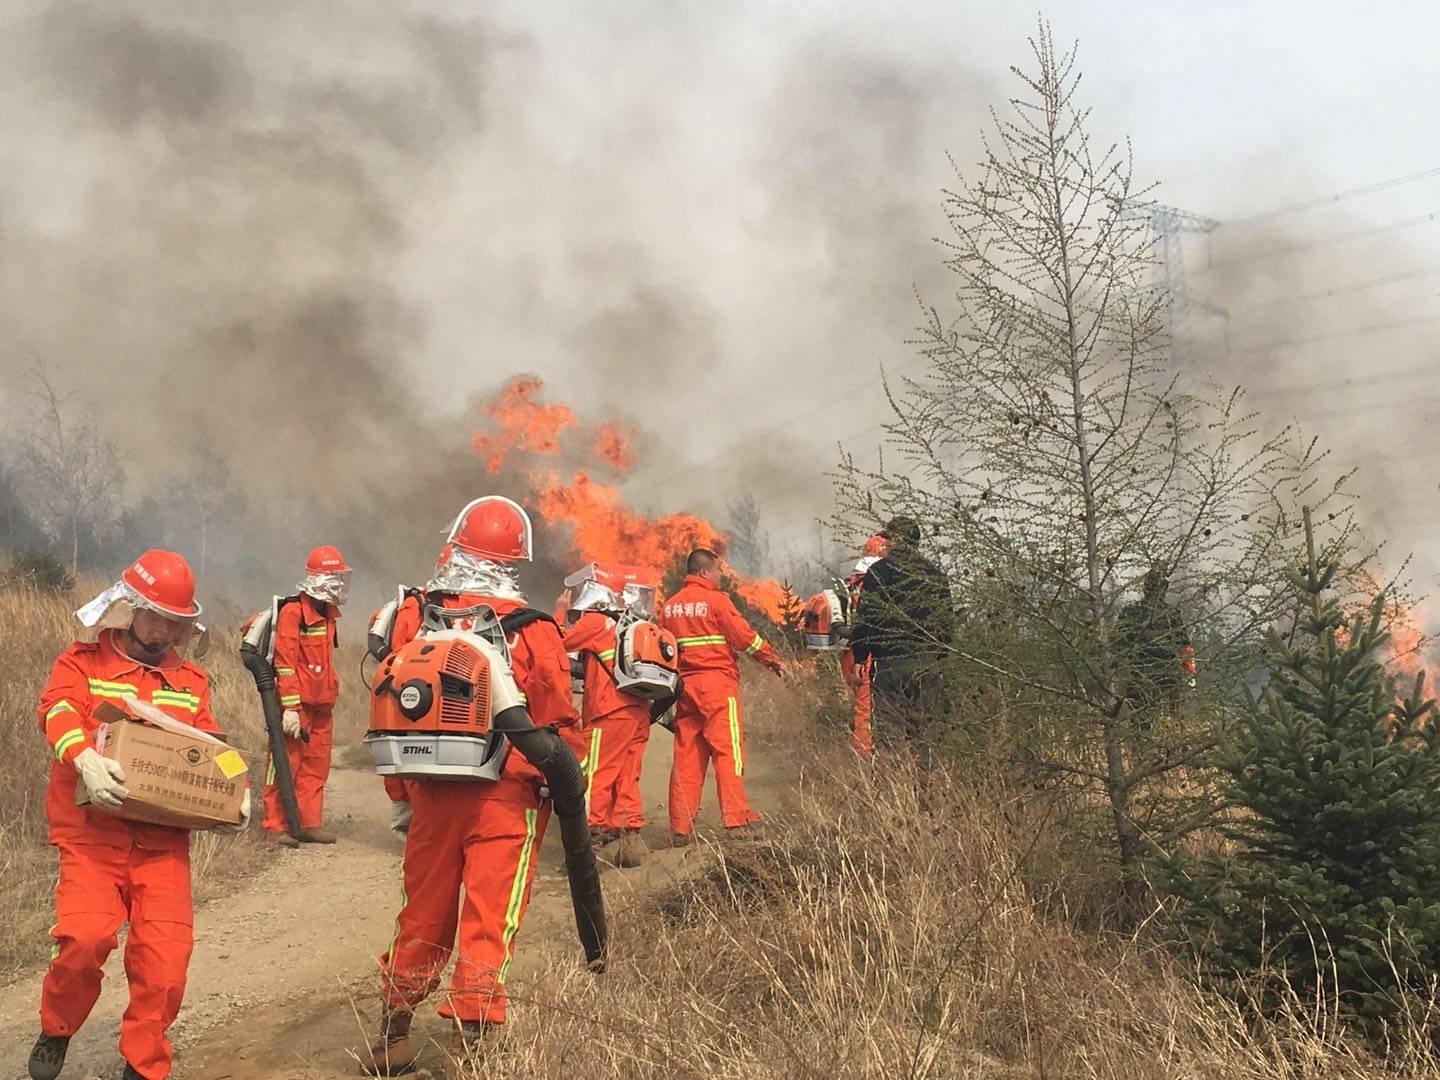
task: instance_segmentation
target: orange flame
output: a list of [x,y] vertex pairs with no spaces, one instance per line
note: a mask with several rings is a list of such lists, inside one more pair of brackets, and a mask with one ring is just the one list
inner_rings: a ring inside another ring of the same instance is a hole
[[723,538],[709,523],[694,515],[678,513],[650,519],[631,510],[616,487],[594,480],[586,471],[578,470],[567,483],[552,473],[543,479],[537,489],[538,512],[548,521],[564,521],[572,527],[572,546],[581,561],[623,562],[641,568],[658,584],[665,572],[693,548],[723,545]]
[[[598,481],[580,469],[567,482],[552,473],[541,480],[537,488],[538,511],[546,521],[568,523],[572,530],[571,544],[579,562],[621,562],[641,568],[657,586],[667,571],[697,546],[723,552],[727,538],[704,519],[688,513],[674,513],[652,518],[631,510],[616,487]],[[737,579],[737,590],[748,603],[777,622],[783,614],[783,588],[770,579]]]
[[1414,678],[1423,670],[1426,675],[1426,693],[1433,693],[1435,688],[1435,673],[1428,662],[1427,655],[1431,641],[1422,628],[1427,619],[1423,602],[1412,607],[1400,606],[1393,612],[1389,627],[1389,637],[1384,646],[1391,667],[1401,676],[1399,690],[1406,695],[1413,689]]
[[[544,521],[570,525],[570,545],[577,564],[595,561],[625,563],[642,569],[657,586],[669,570],[694,548],[705,546],[723,555],[727,538],[709,522],[691,513],[673,513],[651,518],[633,510],[615,486],[595,480],[587,469],[576,469],[567,482],[557,472],[531,473],[532,496]],[[487,470],[495,473],[512,450],[518,449],[545,456],[558,453],[560,431],[580,425],[572,409],[562,403],[540,404],[535,398],[543,383],[534,376],[518,376],[504,388],[486,410],[498,423],[499,431],[478,433],[472,438],[476,451],[485,457]],[[601,423],[593,428],[589,446],[594,458],[622,475],[636,460],[631,435],[616,423]],[[784,614],[783,587],[771,579],[744,579],[727,567],[743,600],[777,622]]]
[[633,465],[635,457],[629,436],[615,424],[603,423],[596,428],[593,448],[598,456],[606,460],[616,472],[623,474]]
[[750,606],[765,613],[769,618],[778,623],[782,621],[785,604],[785,589],[780,583],[772,579],[744,579],[737,576],[736,590]]
[[563,403],[539,404],[533,399],[544,383],[537,376],[522,375],[513,378],[486,410],[499,423],[499,431],[492,433],[476,433],[473,438],[474,449],[486,458],[487,472],[497,472],[510,451],[516,448],[547,454],[557,451],[559,431],[578,424],[573,411]]

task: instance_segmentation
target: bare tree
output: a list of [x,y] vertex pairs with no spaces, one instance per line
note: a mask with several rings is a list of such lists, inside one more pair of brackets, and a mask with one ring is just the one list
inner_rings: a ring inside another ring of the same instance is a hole
[[729,504],[729,520],[727,528],[727,558],[740,572],[753,576],[761,574],[769,555],[770,545],[768,532],[761,523],[760,508],[752,494],[747,493]]
[[[919,346],[930,363],[924,374],[886,387],[893,409],[883,467],[864,471],[846,454],[838,478],[841,531],[855,536],[898,511],[921,520],[933,553],[950,572],[967,625],[958,643],[937,641],[967,676],[1000,688],[1033,735],[1024,760],[1066,785],[1092,791],[1108,810],[1120,863],[1132,871],[1152,843],[1165,843],[1205,820],[1218,804],[1196,769],[1206,758],[1288,587],[1281,570],[1300,525],[1300,498],[1323,508],[1331,493],[1316,477],[1320,456],[1291,429],[1264,437],[1239,392],[1184,393],[1171,373],[1164,324],[1165,297],[1153,282],[1154,237],[1133,181],[1129,146],[1096,149],[1087,130],[1088,110],[1076,105],[1076,52],[1057,53],[1048,25],[1042,23],[1033,45],[1035,72],[1014,71],[1025,88],[1009,116],[996,116],[979,177],[946,194],[948,267],[959,277],[958,314],[949,321],[927,306]],[[1121,617],[1152,570],[1168,585],[1168,597],[1197,653],[1200,685],[1179,703],[1139,705]],[[1331,536],[1342,539],[1349,519],[1341,507],[1330,517]]]
[[21,479],[32,511],[48,534],[57,541],[69,542],[71,575],[78,571],[81,533],[101,536],[118,522],[124,478],[114,447],[102,438],[89,416],[88,403],[73,395],[60,394],[42,364],[36,363],[29,372],[28,405],[29,424],[22,432],[20,450]]

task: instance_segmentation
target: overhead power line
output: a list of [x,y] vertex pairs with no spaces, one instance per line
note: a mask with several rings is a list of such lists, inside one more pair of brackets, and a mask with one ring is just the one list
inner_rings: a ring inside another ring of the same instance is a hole
[[1204,267],[1196,269],[1198,274],[1207,274],[1229,267],[1267,261],[1271,259],[1395,231],[1402,229],[1440,221],[1440,211],[1433,211],[1426,214],[1374,226],[1368,226],[1331,235],[1321,239],[1276,247],[1266,251],[1217,260]]
[[1409,174],[1338,192],[1285,205],[1252,215],[1223,222],[1221,227],[1232,228],[1333,205],[1356,198],[1376,193],[1415,182],[1440,176],[1440,165]]
[[1440,274],[1440,264],[1425,267],[1304,293],[1289,294],[1262,301],[1232,310],[1231,314],[1239,315],[1287,303],[1303,303],[1400,283]]
[[1326,333],[1276,340],[1248,347],[1228,350],[1227,356],[1240,356],[1267,352],[1290,346],[1315,344],[1331,340],[1339,340],[1369,335],[1414,326],[1440,322],[1440,313],[1374,323]]

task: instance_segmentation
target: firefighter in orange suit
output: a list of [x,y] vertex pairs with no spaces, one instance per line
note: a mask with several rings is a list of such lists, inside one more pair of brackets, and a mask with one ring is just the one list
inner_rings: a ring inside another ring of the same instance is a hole
[[[385,780],[395,806],[396,829],[405,833],[404,898],[390,946],[380,960],[383,982],[380,1034],[361,1062],[364,1072],[396,1076],[412,1068],[416,1053],[409,1040],[413,1010],[438,987],[452,952],[459,952],[441,1013],[457,1023],[451,1058],[462,1059],[488,1026],[504,1022],[506,1007],[504,982],[526,906],[550,809],[541,774],[518,753],[511,752],[497,781]],[[516,562],[532,558],[532,533],[529,519],[519,504],[493,495],[472,501],[454,521],[433,578],[422,592],[405,594],[385,635],[393,650],[419,634],[425,605],[459,609],[488,604],[505,625],[514,677],[535,726],[556,725],[579,754],[581,745],[571,695],[569,665],[559,630],[551,617],[528,607],[516,577]]]
[[639,571],[628,567],[596,563],[565,579],[565,586],[572,591],[568,611],[576,619],[565,634],[565,649],[583,658],[584,681],[582,719],[589,737],[586,767],[590,826],[597,845],[617,838],[620,842],[614,857],[622,867],[641,866],[647,851],[639,830],[643,825],[643,809],[638,796],[640,765],[651,722],[652,704],[617,689],[615,675],[618,621],[628,614],[645,620],[654,617],[655,587],[644,582]]
[[744,787],[744,737],[739,695],[739,674],[735,653],[747,655],[781,676],[786,672],[781,658],[742,617],[720,585],[722,563],[714,552],[698,548],[688,556],[684,584],[663,606],[660,621],[677,638],[682,691],[674,715],[675,733],[669,795],[670,826],[675,843],[688,843],[699,808],[706,771],[713,759],[722,822],[726,828],[744,827],[760,817],[749,809]]
[[264,828],[277,843],[293,848],[301,842],[334,844],[337,835],[322,827],[324,789],[329,774],[333,732],[333,707],[338,697],[339,681],[334,665],[337,620],[348,595],[350,569],[336,547],[324,544],[311,551],[306,564],[306,577],[297,587],[297,594],[277,602],[273,635],[273,652],[277,691],[283,711],[282,718],[301,831],[298,838],[288,835],[272,766],[266,769]]
[[[852,731],[852,747],[857,753],[868,754],[874,749],[869,723],[871,711],[870,665],[856,666],[853,650],[847,646],[842,653],[840,667],[853,698]],[[867,571],[888,551],[888,542],[883,536],[875,535],[867,539],[852,574],[844,580],[849,594],[849,610],[853,615],[859,604],[861,584]]]
[[[152,548],[141,555],[114,584],[76,614],[84,626],[100,628],[96,642],[74,642],[56,659],[39,701],[38,720],[52,754],[45,801],[50,843],[59,850],[52,956],[42,983],[39,1037],[29,1058],[29,1075],[36,1080],[52,1080],[61,1072],[70,1040],[86,1020],[100,993],[104,960],[116,946],[120,925],[130,921],[124,957],[129,996],[119,1042],[126,1079],[160,1080],[169,1074],[172,1054],[166,1032],[180,1010],[192,944],[192,914],[188,830],[128,821],[114,815],[129,795],[122,767],[96,751],[96,706],[131,698],[150,703],[176,720],[210,732],[220,731],[212,716],[206,673],[182,655],[196,630],[199,613],[191,570],[179,554]],[[90,797],[89,806],[76,806],[77,782],[83,780]],[[248,825],[249,795],[246,791],[242,821],[236,831]]]

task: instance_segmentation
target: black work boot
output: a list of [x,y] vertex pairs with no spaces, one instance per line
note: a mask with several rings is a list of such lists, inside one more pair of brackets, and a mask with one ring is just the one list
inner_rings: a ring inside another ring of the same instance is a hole
[[42,1032],[35,1042],[28,1060],[28,1072],[32,1080],[53,1080],[61,1074],[71,1037],[48,1035]]
[[126,1060],[124,1070],[122,1076],[122,1080],[145,1080],[145,1078]]

